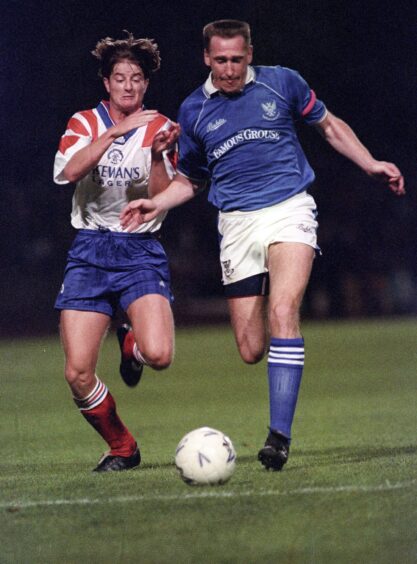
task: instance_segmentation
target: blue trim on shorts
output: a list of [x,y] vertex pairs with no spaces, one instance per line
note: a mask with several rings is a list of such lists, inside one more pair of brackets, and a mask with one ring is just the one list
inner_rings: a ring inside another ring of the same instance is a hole
[[269,273],[259,273],[261,274],[254,275],[241,280],[224,286],[224,293],[227,298],[231,298],[255,296],[265,296],[269,295]]

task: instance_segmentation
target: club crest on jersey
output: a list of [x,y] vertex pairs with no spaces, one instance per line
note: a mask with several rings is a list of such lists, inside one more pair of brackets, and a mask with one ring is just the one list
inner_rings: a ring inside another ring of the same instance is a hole
[[276,103],[274,100],[269,102],[261,103],[261,108],[262,106],[263,113],[262,117],[265,119],[270,121],[275,119],[279,116],[279,112],[277,109]]
[[211,132],[216,130],[220,127],[225,124],[227,120],[223,118],[221,118],[214,121],[215,122],[210,122],[207,127],[207,132]]
[[121,163],[123,159],[123,153],[118,149],[112,149],[107,155],[107,157],[111,163],[116,165],[117,164]]

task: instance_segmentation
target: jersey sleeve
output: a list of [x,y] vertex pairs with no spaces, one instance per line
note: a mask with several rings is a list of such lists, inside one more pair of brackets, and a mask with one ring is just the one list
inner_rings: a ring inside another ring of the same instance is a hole
[[[177,168],[178,158],[178,147],[176,143],[175,146],[171,147],[170,149],[163,152],[164,163],[168,176],[172,179],[175,174]],[[168,130],[171,128],[172,122],[166,117],[166,121],[160,129],[160,131]]]
[[[172,124],[171,120],[165,116],[161,114],[153,121],[147,125],[146,131],[143,142],[143,147],[151,147],[155,136],[160,132],[168,130],[171,128]],[[172,179],[175,173],[177,167],[178,153],[177,145],[176,145],[163,152],[163,157],[165,166],[168,176]]]
[[89,121],[81,112],[73,115],[69,121],[65,132],[60,141],[58,150],[55,156],[53,178],[55,183],[60,184],[65,184],[69,183],[63,173],[64,168],[74,154],[91,143],[96,136],[91,125],[91,118]]
[[209,171],[207,165],[207,160],[201,144],[197,138],[193,129],[194,123],[198,117],[198,108],[194,108],[185,104],[180,107],[178,120],[181,127],[181,131],[179,139],[179,156],[177,169],[181,174],[190,179],[199,182],[203,182],[209,178]]
[[286,72],[286,82],[287,96],[296,119],[301,119],[311,125],[321,121],[327,115],[327,110],[323,102],[317,98],[315,93],[297,71],[289,69],[284,69]]

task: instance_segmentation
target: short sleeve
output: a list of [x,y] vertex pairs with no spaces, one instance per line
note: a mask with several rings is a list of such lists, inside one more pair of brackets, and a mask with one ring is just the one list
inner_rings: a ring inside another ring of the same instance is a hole
[[58,150],[55,156],[53,178],[55,183],[60,184],[67,184],[68,182],[63,173],[64,168],[74,154],[91,143],[93,139],[94,135],[88,122],[80,112],[72,116],[68,123],[66,130],[60,141]]
[[194,116],[192,108],[183,104],[180,109],[178,119],[181,128],[181,132],[179,138],[179,157],[177,169],[181,174],[193,180],[200,181],[205,181],[209,176],[206,155],[200,142],[193,131],[193,122],[197,120],[197,115]]
[[326,108],[323,102],[317,98],[315,93],[297,71],[289,69],[285,69],[286,73],[286,81],[287,95],[296,118],[301,119],[308,124],[313,124],[322,120],[325,116],[327,112]]

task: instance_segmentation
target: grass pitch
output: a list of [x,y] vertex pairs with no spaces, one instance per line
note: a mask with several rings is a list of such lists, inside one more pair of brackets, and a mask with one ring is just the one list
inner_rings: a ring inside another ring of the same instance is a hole
[[[265,472],[255,458],[266,436],[268,420],[266,361],[256,366],[245,366],[238,357],[229,327],[178,329],[176,360],[169,370],[159,373],[147,369],[137,389],[127,389],[118,376],[118,349],[115,334],[110,333],[104,344],[98,372],[116,399],[120,414],[140,443],[143,460],[140,469],[120,474],[98,475],[91,472],[106,445],[77,412],[63,378],[63,358],[58,338],[1,341],[0,420],[0,563],[8,563],[328,563],[416,563],[417,420],[416,399],[417,324],[414,320],[308,324],[303,328],[306,341],[306,366],[294,427],[290,460],[282,473]],[[175,446],[186,432],[205,424],[220,429],[231,437],[238,454],[237,469],[228,485],[212,487],[189,487],[181,481],[173,464]]]

